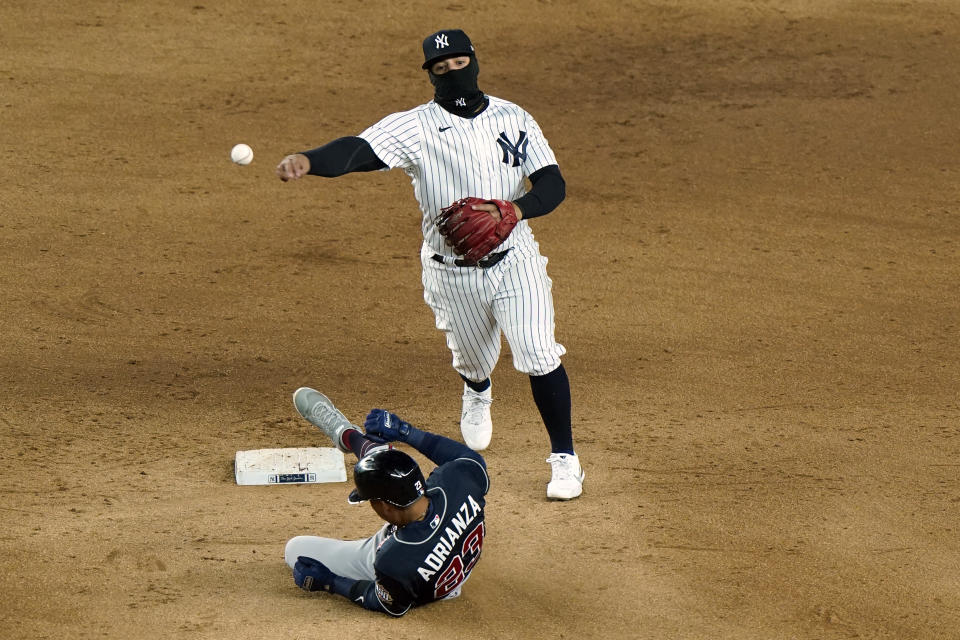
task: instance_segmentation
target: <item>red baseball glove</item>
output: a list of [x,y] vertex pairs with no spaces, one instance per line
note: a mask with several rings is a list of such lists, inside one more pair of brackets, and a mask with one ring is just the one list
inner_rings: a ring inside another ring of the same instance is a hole
[[[503,200],[469,197],[458,200],[442,210],[436,222],[439,231],[449,245],[469,263],[475,264],[505,240],[519,221],[513,203]],[[493,204],[500,210],[501,219],[497,220],[492,214],[484,210],[475,210],[472,205]]]

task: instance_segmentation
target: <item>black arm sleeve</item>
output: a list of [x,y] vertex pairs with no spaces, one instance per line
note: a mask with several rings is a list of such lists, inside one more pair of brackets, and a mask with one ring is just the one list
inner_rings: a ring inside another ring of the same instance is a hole
[[529,192],[515,201],[520,208],[524,219],[532,218],[544,215],[555,209],[565,199],[565,181],[560,172],[558,165],[548,165],[531,174],[530,179],[533,186]]
[[320,147],[302,153],[310,160],[310,167],[309,174],[327,177],[335,177],[354,172],[363,172],[383,169],[387,167],[376,155],[374,151],[367,141],[358,137],[342,137]]

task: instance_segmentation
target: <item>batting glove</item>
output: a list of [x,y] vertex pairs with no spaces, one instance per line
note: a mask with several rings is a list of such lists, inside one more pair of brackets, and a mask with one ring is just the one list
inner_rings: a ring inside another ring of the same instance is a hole
[[401,441],[406,441],[411,432],[412,426],[393,413],[380,409],[373,409],[368,414],[363,425],[367,435],[384,442]]
[[337,576],[322,563],[314,559],[304,556],[299,556],[293,570],[293,576],[297,586],[307,591],[312,591],[323,590],[328,592],[332,591],[334,580]]

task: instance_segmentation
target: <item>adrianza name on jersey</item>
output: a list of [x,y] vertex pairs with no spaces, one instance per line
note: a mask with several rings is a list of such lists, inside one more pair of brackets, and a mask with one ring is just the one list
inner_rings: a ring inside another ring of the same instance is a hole
[[452,517],[450,522],[452,526],[447,526],[431,553],[425,557],[423,565],[417,569],[419,574],[426,582],[441,569],[445,561],[454,548],[455,544],[480,512],[481,508],[479,504],[472,496],[468,494],[467,501],[462,504],[456,515]]

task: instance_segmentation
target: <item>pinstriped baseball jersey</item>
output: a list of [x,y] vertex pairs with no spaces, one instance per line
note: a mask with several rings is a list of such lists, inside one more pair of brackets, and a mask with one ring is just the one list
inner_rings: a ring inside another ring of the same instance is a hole
[[[557,163],[555,156],[537,123],[530,114],[515,104],[489,95],[489,106],[475,118],[467,119],[449,113],[433,101],[410,110],[390,115],[363,131],[359,136],[369,143],[378,157],[390,168],[401,168],[410,176],[423,217],[422,228],[425,245],[431,252],[447,256],[454,255],[436,229],[434,221],[441,209],[461,198],[472,196],[488,199],[515,200],[526,192],[524,178],[544,167]],[[526,220],[522,220],[497,250],[531,245],[534,238]]]
[[[523,109],[508,101],[488,96],[489,105],[473,119],[453,115],[432,101],[408,111],[392,114],[362,132],[359,137],[367,141],[387,168],[401,168],[410,176],[422,214],[423,243],[421,253],[424,299],[434,312],[437,328],[444,331],[455,369],[470,380],[480,381],[490,377],[501,352],[501,332],[507,337],[517,370],[530,375],[543,375],[556,369],[565,350],[554,338],[554,311],[550,280],[545,271],[546,263],[527,221],[521,219],[508,237],[494,251],[511,250],[502,261],[487,269],[455,267],[452,262],[455,256],[435,227],[435,220],[441,209],[461,198],[470,196],[514,201],[526,192],[525,178],[542,168],[558,163],[537,122]],[[443,264],[432,259],[435,253],[445,258]]]

